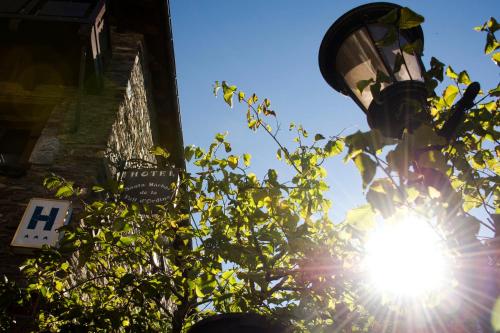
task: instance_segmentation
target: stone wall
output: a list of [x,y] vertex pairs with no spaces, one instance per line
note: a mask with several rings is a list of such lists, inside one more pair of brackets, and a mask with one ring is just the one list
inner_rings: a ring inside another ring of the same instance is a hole
[[[125,97],[120,104],[116,116],[108,142],[109,155],[107,157],[113,162],[124,161],[132,159],[143,159],[150,162],[155,162],[154,156],[149,153],[150,148],[154,146],[154,135],[157,131],[150,124],[155,123],[151,121],[154,116],[151,94],[149,87],[149,74],[145,66],[144,51],[142,44],[133,48],[133,43],[131,43],[131,48],[126,52],[131,55],[135,55],[130,77],[126,82]],[[121,52],[126,51],[121,48]]]
[[27,92],[14,83],[0,82],[0,86],[8,86],[12,89],[0,89],[0,99],[12,99],[11,94],[16,94],[15,99],[21,102],[25,99],[54,105],[49,118],[30,156],[31,165],[24,177],[13,178],[0,175],[0,275],[5,274],[12,278],[19,278],[18,267],[26,257],[17,253],[10,247],[10,243],[29,200],[34,197],[50,198],[51,194],[42,187],[42,180],[52,172],[67,179],[74,181],[76,185],[88,188],[101,181],[109,174],[104,157],[107,151],[113,151],[123,158],[136,158],[151,159],[148,150],[153,144],[156,133],[154,127],[154,112],[150,96],[149,74],[144,61],[145,52],[141,35],[128,33],[120,34],[112,32],[113,55],[105,73],[104,87],[101,93],[97,95],[82,94],[79,90],[62,87],[39,87]]

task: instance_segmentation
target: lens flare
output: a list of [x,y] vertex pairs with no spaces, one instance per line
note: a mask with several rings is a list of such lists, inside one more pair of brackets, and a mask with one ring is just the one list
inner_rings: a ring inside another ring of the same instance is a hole
[[386,224],[373,231],[366,243],[366,267],[373,285],[378,291],[391,296],[401,298],[416,298],[443,289],[449,280],[449,269],[445,253],[445,247],[436,230],[427,222],[414,216],[409,216],[396,223]]

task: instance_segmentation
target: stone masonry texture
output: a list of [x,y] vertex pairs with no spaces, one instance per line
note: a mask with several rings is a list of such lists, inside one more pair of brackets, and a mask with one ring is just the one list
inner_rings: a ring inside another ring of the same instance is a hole
[[154,161],[148,151],[154,145],[156,133],[148,69],[144,60],[146,53],[142,36],[138,34],[112,32],[111,37],[113,48],[113,54],[105,71],[103,90],[97,94],[80,94],[77,89],[61,87],[38,87],[31,91],[24,91],[14,83],[0,82],[0,86],[10,89],[0,89],[0,99],[14,98],[8,94],[16,93],[15,99],[29,99],[31,103],[52,104],[52,111],[30,156],[30,167],[24,177],[12,178],[0,175],[0,276],[4,274],[13,280],[20,277],[19,266],[27,257],[18,253],[10,247],[10,243],[29,200],[35,197],[52,198],[51,194],[42,186],[43,179],[52,173],[74,182],[76,186],[89,188],[103,180],[114,171],[108,167],[105,156],[111,151],[123,159],[138,158]]

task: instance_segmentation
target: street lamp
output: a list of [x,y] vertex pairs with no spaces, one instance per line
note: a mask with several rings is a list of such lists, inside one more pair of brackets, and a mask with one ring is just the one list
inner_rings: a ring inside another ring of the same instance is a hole
[[370,127],[381,131],[384,136],[399,138],[405,128],[415,128],[419,125],[418,114],[426,105],[427,93],[424,83],[423,74],[425,70],[418,50],[413,50],[411,46],[420,44],[423,49],[423,32],[419,26],[408,29],[396,29],[378,21],[382,17],[390,13],[397,14],[401,6],[389,3],[370,3],[353,9],[342,16],[329,28],[321,44],[319,55],[319,66],[324,79],[336,90],[351,97],[366,114]]

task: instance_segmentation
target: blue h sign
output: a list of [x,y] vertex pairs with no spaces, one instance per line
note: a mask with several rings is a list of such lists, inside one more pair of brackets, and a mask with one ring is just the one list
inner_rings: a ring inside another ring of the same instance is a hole
[[33,231],[36,227],[38,222],[40,221],[45,223],[43,230],[47,231],[51,230],[53,226],[59,211],[59,208],[52,208],[49,214],[50,215],[42,215],[42,213],[43,207],[39,206],[36,206],[29,223],[27,227],[27,229],[32,229]]

